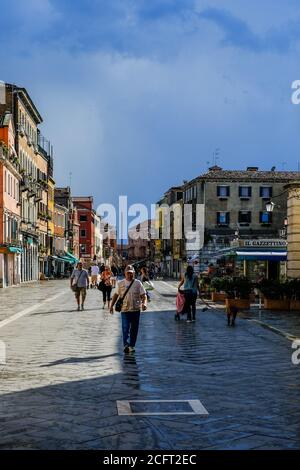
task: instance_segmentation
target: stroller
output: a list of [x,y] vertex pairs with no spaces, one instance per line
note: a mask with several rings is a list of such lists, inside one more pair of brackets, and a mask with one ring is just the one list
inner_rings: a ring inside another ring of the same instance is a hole
[[[175,320],[178,321],[180,320],[180,315],[183,315],[188,313],[188,308],[187,301],[184,292],[185,291],[179,290],[176,297],[176,307]],[[204,312],[208,310],[208,307],[206,303],[205,305],[202,309],[202,312]]]
[[186,299],[183,291],[179,290],[176,297],[176,309],[175,320],[178,321],[180,320],[180,315],[183,315],[187,313],[186,304]]

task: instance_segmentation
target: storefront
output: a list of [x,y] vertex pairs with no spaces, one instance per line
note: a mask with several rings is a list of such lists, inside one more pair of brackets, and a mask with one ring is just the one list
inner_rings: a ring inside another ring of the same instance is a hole
[[38,241],[36,236],[28,236],[24,233],[22,237],[22,241],[23,249],[21,255],[21,282],[25,282],[36,281],[39,279],[39,270],[38,247]]
[[20,282],[20,256],[22,249],[18,247],[12,247],[14,246],[9,247],[5,246],[6,247],[0,247],[0,288],[3,288],[19,284]]
[[286,276],[287,248],[287,241],[281,239],[269,240],[245,240],[243,245],[244,246],[236,250],[236,263],[235,270],[237,275],[245,276],[251,280],[256,281],[264,278],[271,279],[279,279]]

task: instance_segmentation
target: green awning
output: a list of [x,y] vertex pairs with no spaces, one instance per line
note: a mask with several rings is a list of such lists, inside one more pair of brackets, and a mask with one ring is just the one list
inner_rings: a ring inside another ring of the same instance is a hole
[[66,257],[68,257],[71,263],[74,264],[79,262],[79,259],[74,256],[74,255],[69,252],[67,252],[65,253]]
[[23,252],[23,249],[18,247],[8,247],[8,251],[11,253],[18,253],[18,254]]
[[71,262],[70,258],[67,257],[59,256],[58,260],[61,261],[62,261],[66,262],[71,263]]

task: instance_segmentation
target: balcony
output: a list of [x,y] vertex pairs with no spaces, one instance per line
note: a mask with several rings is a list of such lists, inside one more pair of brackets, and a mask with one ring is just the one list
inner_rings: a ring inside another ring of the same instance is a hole
[[15,170],[19,173],[20,171],[20,162],[16,153],[14,149],[12,148],[8,148],[5,143],[2,140],[0,143],[0,159],[1,159],[13,166]]
[[39,202],[43,200],[43,192],[41,188],[39,188],[38,187],[37,192],[35,196],[35,203]]
[[23,176],[22,181],[21,179],[20,186],[21,192],[24,192],[29,190],[30,188],[30,182],[28,176]]
[[37,194],[38,189],[37,188],[36,183],[31,182],[29,185],[28,192],[28,198],[31,198],[36,196]]
[[19,124],[18,127],[18,132],[21,137],[24,137],[25,135],[25,130],[23,125],[21,124]]

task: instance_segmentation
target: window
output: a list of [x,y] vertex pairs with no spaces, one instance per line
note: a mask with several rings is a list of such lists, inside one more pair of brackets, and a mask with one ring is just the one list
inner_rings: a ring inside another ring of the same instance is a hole
[[85,253],[86,249],[86,245],[82,244],[80,245],[81,251],[81,253]]
[[87,216],[85,215],[81,215],[80,217],[80,221],[83,222],[87,221]]
[[83,229],[81,230],[80,231],[80,236],[82,237],[86,237],[86,231],[87,230]]
[[270,199],[272,196],[273,191],[271,190],[274,188],[270,187],[260,187],[260,197],[264,199]]
[[271,224],[272,222],[272,214],[271,212],[263,211],[261,212],[260,213],[260,223],[263,224]]
[[220,225],[229,225],[230,217],[230,216],[229,212],[217,212],[217,224]]
[[220,198],[226,198],[230,196],[230,187],[228,186],[217,186],[217,196]]
[[239,189],[239,197],[243,199],[247,199],[251,198],[252,192],[252,188],[248,186],[240,186]]
[[247,225],[251,223],[251,212],[249,211],[240,211],[239,213],[238,222],[241,224],[247,224]]

